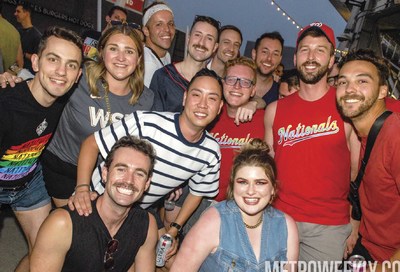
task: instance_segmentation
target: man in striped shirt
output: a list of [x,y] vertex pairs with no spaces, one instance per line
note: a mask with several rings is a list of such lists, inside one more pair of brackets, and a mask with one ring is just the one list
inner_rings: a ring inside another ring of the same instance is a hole
[[[136,135],[151,142],[155,148],[157,157],[151,184],[141,201],[141,207],[147,208],[164,196],[187,181],[190,191],[175,221],[171,225],[168,232],[172,237],[176,237],[181,227],[198,206],[203,196],[212,197],[217,195],[219,186],[220,152],[218,142],[205,130],[206,126],[212,122],[220,112],[223,104],[222,99],[222,82],[215,72],[203,68],[193,77],[184,96],[183,103],[184,109],[181,113],[159,112],[134,112],[120,121],[95,133],[87,138],[82,145],[78,162],[78,182],[74,196],[70,198],[70,209],[74,205],[80,215],[87,215],[91,213],[90,198],[97,196],[89,193],[90,176],[95,165],[99,151],[103,157],[106,157],[109,150],[118,139],[126,135]],[[91,187],[99,193],[105,191],[95,172],[93,176]]]

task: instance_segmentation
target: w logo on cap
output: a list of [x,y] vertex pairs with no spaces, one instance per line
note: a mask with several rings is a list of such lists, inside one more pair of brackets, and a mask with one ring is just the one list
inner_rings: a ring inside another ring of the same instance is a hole
[[321,28],[323,24],[324,23],[318,22],[314,22],[310,24],[311,27],[314,26]]
[[313,22],[305,27],[298,33],[298,37],[296,45],[296,49],[297,47],[299,42],[306,36],[307,32],[314,29],[321,32],[328,40],[333,46],[335,49],[336,45],[334,31],[328,26],[327,25],[322,23],[323,22]]

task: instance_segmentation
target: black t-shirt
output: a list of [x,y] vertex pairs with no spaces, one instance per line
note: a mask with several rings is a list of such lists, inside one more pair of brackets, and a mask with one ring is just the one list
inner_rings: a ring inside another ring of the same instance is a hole
[[43,107],[36,101],[28,87],[26,81],[18,84],[13,88],[10,87],[0,91],[0,186],[9,187],[14,187],[22,185],[30,180],[37,166],[39,157],[46,146],[56,127],[66,101],[65,99],[58,99],[54,104],[49,107]]
[[271,103],[278,100],[279,98],[279,85],[277,82],[273,81],[273,83],[270,89],[262,98],[265,102],[267,106]]
[[[36,54],[38,50],[38,46],[42,35],[39,30],[34,27],[30,27],[30,28],[23,29],[19,29],[20,34],[23,53]],[[34,73],[32,66],[31,60],[24,57],[24,68],[28,69],[31,73]]]
[[97,200],[92,202],[93,212],[88,216],[80,216],[75,210],[71,211],[68,206],[62,207],[70,213],[73,228],[72,233],[72,239],[70,248],[66,255],[62,270],[63,272],[76,271],[104,271],[104,256],[107,249],[107,244],[112,238],[119,241],[118,249],[113,255],[115,265],[113,271],[127,271],[131,267],[135,260],[136,255],[142,245],[146,242],[149,225],[149,216],[148,212],[138,207],[132,207],[124,221],[114,237],[111,237],[107,228],[99,215],[96,204]]

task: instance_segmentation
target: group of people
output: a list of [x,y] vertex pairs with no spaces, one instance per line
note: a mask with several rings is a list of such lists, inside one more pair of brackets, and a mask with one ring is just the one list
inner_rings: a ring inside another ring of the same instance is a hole
[[[0,203],[11,205],[28,241],[29,253],[19,264],[18,271],[155,271],[156,245],[160,235],[167,234],[173,239],[163,271],[266,271],[279,262],[287,271],[295,271],[297,262],[338,261],[358,253],[370,261],[398,260],[400,252],[400,240],[396,234],[399,227],[400,171],[396,164],[400,150],[395,131],[400,127],[397,101],[387,100],[389,67],[385,61],[369,50],[352,51],[341,61],[334,85],[328,85],[328,74],[334,64],[335,37],[331,27],[319,22],[310,24],[299,31],[294,59],[295,71],[285,71],[278,84],[274,74],[282,59],[284,40],[279,32],[265,32],[256,41],[251,58],[239,56],[243,33],[234,25],[221,26],[219,22],[210,16],[196,16],[187,38],[187,54],[182,62],[172,63],[168,52],[175,35],[174,13],[166,3],[156,1],[143,11],[142,26],[126,22],[127,14],[122,7],[113,7],[106,17],[106,26],[101,33],[86,33],[83,38],[72,31],[61,27],[51,27],[42,34],[37,53],[31,56],[34,78],[24,82],[8,73],[0,74],[1,131],[0,136]],[[359,190],[362,212],[361,222],[350,218],[348,196],[351,181],[356,177],[372,124],[387,108],[394,111],[386,120],[375,144]],[[165,198],[177,199],[174,211],[167,211],[162,208]],[[52,204],[58,208],[51,212]]]

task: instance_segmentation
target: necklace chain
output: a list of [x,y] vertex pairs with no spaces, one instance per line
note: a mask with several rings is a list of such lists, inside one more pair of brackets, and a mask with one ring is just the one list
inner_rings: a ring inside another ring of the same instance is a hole
[[263,221],[263,216],[262,214],[258,222],[254,225],[248,225],[243,219],[243,224],[244,224],[246,228],[250,229],[254,229],[261,225],[261,224]]
[[102,85],[104,89],[104,97],[106,105],[107,111],[108,115],[109,113],[108,124],[110,124],[112,123],[112,118],[111,107],[108,94],[109,92],[109,87],[107,82],[103,78],[102,83]]

